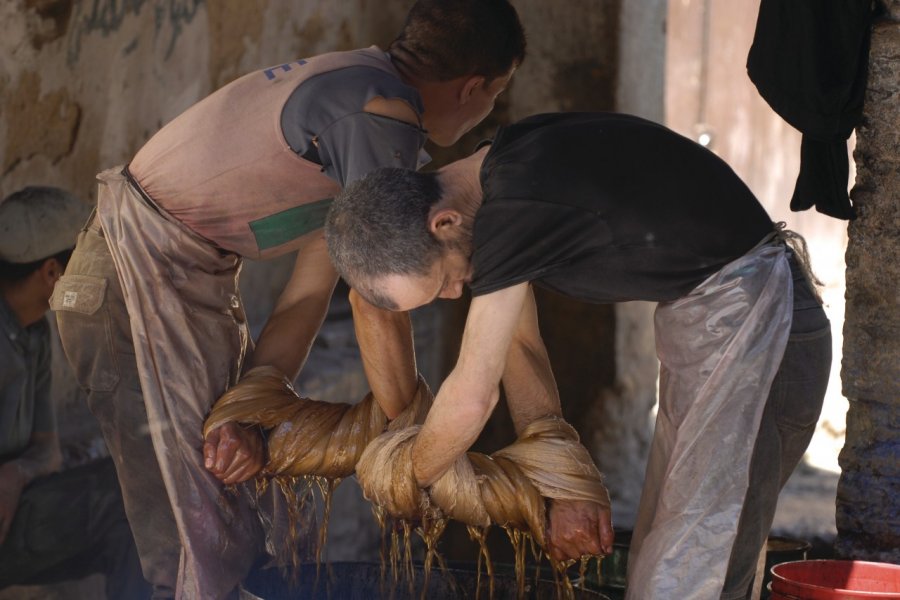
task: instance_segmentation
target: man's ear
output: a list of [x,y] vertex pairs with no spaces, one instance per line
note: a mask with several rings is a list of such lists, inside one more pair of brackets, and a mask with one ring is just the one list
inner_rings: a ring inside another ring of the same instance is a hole
[[64,269],[60,263],[56,258],[47,258],[39,268],[38,271],[43,282],[51,288],[51,289],[62,274]]
[[458,226],[462,224],[462,215],[456,210],[449,208],[442,208],[432,212],[429,221],[429,229],[434,236],[442,242],[455,239]]
[[474,75],[467,78],[460,89],[459,94],[459,104],[466,104],[474,94],[477,91],[485,84],[485,77],[480,75]]

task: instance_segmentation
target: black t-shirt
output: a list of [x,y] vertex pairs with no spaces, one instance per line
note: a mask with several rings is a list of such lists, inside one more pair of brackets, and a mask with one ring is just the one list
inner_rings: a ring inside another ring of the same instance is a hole
[[482,165],[483,203],[475,217],[472,293],[480,296],[527,280],[580,300],[599,303],[633,300],[665,301],[679,298],[731,261],[745,254],[774,229],[770,218],[748,188],[724,161],[708,150],[658,124],[629,115],[598,113],[560,113],[534,116],[500,129]]

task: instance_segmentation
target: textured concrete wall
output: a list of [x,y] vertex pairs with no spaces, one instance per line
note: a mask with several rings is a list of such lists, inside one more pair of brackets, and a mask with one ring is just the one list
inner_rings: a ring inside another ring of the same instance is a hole
[[2,117],[0,121],[0,191],[5,193],[29,182],[46,181],[66,186],[86,198],[94,196],[93,176],[98,170],[127,160],[140,145],[161,126],[203,96],[238,75],[258,67],[322,51],[388,42],[399,28],[409,0],[374,3],[363,0],[329,1],[245,0],[238,2],[204,2],[200,0],[7,0],[0,4],[0,73]]
[[845,557],[900,563],[900,387],[900,190],[900,1],[889,2],[889,15],[874,27],[869,64],[869,80],[865,101],[863,125],[857,130],[857,180],[852,194],[860,216],[850,224],[847,254],[847,299],[844,332],[843,391],[850,403],[847,419],[847,439],[839,460],[842,468],[837,501],[838,552]]

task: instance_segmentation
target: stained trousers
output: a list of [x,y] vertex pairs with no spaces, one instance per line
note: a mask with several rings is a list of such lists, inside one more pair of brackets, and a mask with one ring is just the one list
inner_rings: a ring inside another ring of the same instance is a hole
[[[138,375],[128,314],[124,309],[123,293],[105,240],[96,222],[81,234],[66,270],[67,278],[86,277],[76,301],[66,311],[55,306],[63,348],[81,387],[85,390],[90,409],[99,422],[121,483],[125,508],[134,534],[145,578],[154,586],[154,598],[174,598],[181,548],[175,520],[151,441],[149,424]],[[91,284],[104,289],[90,291]]]
[[[280,567],[287,564],[296,542],[302,560],[313,555],[315,516],[308,505],[295,525],[287,523],[287,500],[270,485],[268,492],[257,499],[248,485],[237,485],[237,497],[224,496],[233,493],[219,488],[221,496],[205,511],[192,510],[181,503],[165,483],[152,433],[166,435],[182,415],[169,413],[150,419],[137,365],[131,321],[120,280],[103,230],[95,218],[80,236],[64,276],[57,284],[50,306],[57,312],[60,335],[66,355],[82,388],[87,392],[89,405],[99,422],[116,465],[127,512],[129,516],[146,578],[154,585],[155,598],[170,598],[180,594],[184,598],[212,597],[212,592],[197,591],[196,585],[229,587],[229,580],[239,581],[245,571],[232,565],[236,556],[248,566],[268,553]],[[201,529],[227,546],[227,554],[194,540],[194,547],[204,552],[202,566],[194,561],[192,570],[185,570],[184,546],[173,506],[177,507],[194,531]],[[206,345],[195,358],[212,362],[227,360],[229,349]],[[182,432],[199,441],[203,414],[195,428]],[[162,453],[169,460],[177,460],[177,450],[167,446]],[[221,507],[223,518],[217,522],[209,512]],[[240,517],[228,510],[239,503],[243,508]],[[300,535],[299,541],[290,537],[292,525]],[[196,573],[184,586],[184,572]],[[200,463],[200,446],[196,446],[194,460]],[[186,405],[179,410],[195,410],[196,406]],[[212,477],[204,471],[202,477]]]

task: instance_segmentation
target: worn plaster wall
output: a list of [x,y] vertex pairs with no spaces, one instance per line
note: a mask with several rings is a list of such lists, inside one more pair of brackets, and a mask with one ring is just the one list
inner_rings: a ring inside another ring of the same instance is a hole
[[900,1],[885,2],[888,12],[873,28],[863,123],[857,130],[857,179],[852,195],[860,216],[850,224],[847,254],[847,285],[842,377],[844,394],[849,401],[846,442],[839,458],[842,470],[837,497],[837,552],[844,557],[900,563],[900,391],[900,209],[900,20]]
[[0,163],[3,193],[39,179],[65,185],[86,198],[94,197],[93,177],[97,170],[127,160],[146,138],[196,100],[237,75],[257,67],[316,52],[390,40],[409,2],[368,3],[362,0],[337,3],[322,1],[252,0],[206,3],[200,0],[6,0],[0,7],[0,81],[3,89],[0,128]]

